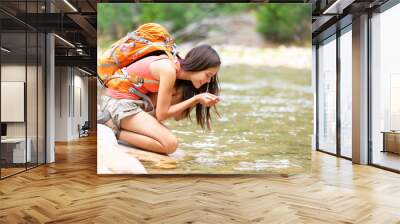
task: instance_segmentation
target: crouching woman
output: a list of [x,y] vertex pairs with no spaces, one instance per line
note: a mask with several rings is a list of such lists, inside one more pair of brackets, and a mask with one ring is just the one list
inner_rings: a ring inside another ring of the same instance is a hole
[[[219,85],[217,76],[221,63],[218,53],[210,45],[200,45],[190,50],[184,58],[178,57],[179,66],[177,66],[165,55],[161,55],[149,56],[137,61],[126,67],[127,73],[134,73],[139,77],[147,78],[148,87],[144,91],[148,93],[140,98],[153,98],[155,111],[151,114],[142,109],[138,102],[138,96],[131,92],[127,93],[120,93],[114,90],[108,89],[106,95],[102,96],[102,101],[101,110],[108,112],[111,116],[111,122],[107,122],[115,131],[117,138],[135,147],[154,152],[165,154],[173,153],[178,148],[178,140],[171,131],[164,125],[161,122],[170,118],[174,118],[178,120],[189,115],[191,108],[196,107],[196,115],[197,123],[203,128],[207,127],[210,128],[210,107],[216,105],[219,101]],[[140,88],[146,88],[146,83]]]

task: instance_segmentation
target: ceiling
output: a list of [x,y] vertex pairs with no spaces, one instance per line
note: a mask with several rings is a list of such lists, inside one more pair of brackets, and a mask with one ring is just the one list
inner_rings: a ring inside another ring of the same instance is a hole
[[361,14],[375,9],[383,4],[389,0],[310,0],[307,2],[312,3],[312,31],[313,43],[316,43],[327,36],[331,35],[332,32],[336,32],[336,28],[343,28],[340,26],[345,26],[351,23],[352,17],[357,16]]
[[[78,66],[95,74],[96,68],[97,21],[96,0],[47,0],[47,5],[45,0],[0,0],[0,19],[2,34],[2,45],[12,51],[6,55],[9,60],[25,58],[25,54],[30,58],[35,55],[37,50],[44,46],[36,44],[36,33],[50,32],[58,35],[55,38],[55,45],[56,65]],[[25,44],[25,37],[27,42]],[[35,33],[34,35],[29,33]]]

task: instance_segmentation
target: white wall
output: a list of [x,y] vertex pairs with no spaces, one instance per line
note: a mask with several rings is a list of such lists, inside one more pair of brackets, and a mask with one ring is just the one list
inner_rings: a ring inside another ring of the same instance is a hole
[[68,110],[68,102],[69,98],[68,93],[68,87],[70,83],[68,73],[69,69],[66,67],[56,67],[55,70],[55,141],[68,141],[68,115],[69,117]]
[[[22,82],[26,85],[26,69],[25,65],[11,64],[2,64],[1,69],[1,82],[18,82]],[[7,125],[7,138],[20,138],[24,139],[26,135],[26,130],[25,110],[25,102],[23,102],[22,108],[19,108],[19,110],[22,110],[22,115],[23,117],[21,122],[5,122]],[[1,114],[7,113],[13,113],[12,109],[3,105],[2,101]],[[30,162],[32,161],[32,149],[30,144],[27,149],[27,156],[30,156],[27,161]],[[25,89],[22,89],[20,93],[24,98],[24,93]],[[19,156],[25,156],[25,148],[23,153],[19,154]],[[24,162],[26,159],[18,159],[19,162]],[[3,94],[5,89],[2,89],[1,92]],[[33,136],[27,135],[28,139]],[[6,96],[2,95],[1,98],[8,97]],[[16,161],[14,156],[13,161]],[[2,83],[2,87],[4,88],[3,83]],[[33,152],[35,149],[33,147]],[[20,113],[21,111],[17,112]]]
[[[26,113],[27,117],[26,121],[20,122],[7,122],[7,137],[12,138],[25,138],[25,134],[30,141],[31,154],[33,163],[38,158],[40,163],[44,163],[45,144],[44,136],[45,132],[44,127],[45,123],[44,116],[44,91],[44,75],[41,66],[28,66],[17,64],[3,64],[1,67],[2,82],[22,82],[26,83],[26,104],[22,108],[22,113]],[[2,112],[13,113],[12,108],[1,108]],[[23,89],[21,94],[25,94]],[[7,96],[2,95],[2,98]]]
[[[1,68],[1,81],[16,81],[25,82],[25,75],[26,73],[25,68],[26,70],[25,65],[2,65]],[[10,137],[25,137],[25,122],[7,122],[7,136]],[[1,108],[1,110],[7,110],[7,108]]]
[[74,90],[73,95],[74,103],[72,125],[73,129],[72,130],[72,135],[77,137],[79,133],[77,128],[78,124],[83,125],[85,121],[88,121],[88,79],[86,76],[82,76],[82,74],[79,70],[75,70],[74,80],[73,87],[74,85]]
[[79,138],[78,128],[78,124],[82,126],[88,119],[88,78],[81,72],[78,69],[70,67],[56,67],[56,76],[55,107],[55,124],[56,126],[55,141],[68,141]]

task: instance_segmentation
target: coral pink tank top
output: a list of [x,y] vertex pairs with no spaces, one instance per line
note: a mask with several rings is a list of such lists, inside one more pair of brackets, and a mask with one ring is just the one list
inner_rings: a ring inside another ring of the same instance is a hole
[[[146,95],[149,92],[158,92],[159,85],[158,81],[151,73],[150,68],[150,64],[155,61],[162,59],[168,59],[168,55],[161,55],[157,56],[149,56],[139,60],[133,63],[126,67],[126,71],[130,74],[134,73],[137,77],[141,77],[146,80],[141,87],[133,87],[138,91]],[[110,89],[107,90],[106,94],[114,98],[121,99],[130,99],[137,100],[141,98],[133,93],[125,93]]]

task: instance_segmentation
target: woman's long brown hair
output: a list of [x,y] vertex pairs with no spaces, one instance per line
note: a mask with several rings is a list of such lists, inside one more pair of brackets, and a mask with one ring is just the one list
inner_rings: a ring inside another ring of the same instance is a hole
[[[183,60],[178,54],[178,57],[181,67],[184,71],[191,71],[195,72],[204,70],[213,67],[218,67],[221,65],[221,61],[219,55],[210,45],[204,44],[196,47],[190,50],[187,54]],[[209,82],[197,89],[194,87],[192,82],[187,80],[176,80],[175,86],[178,91],[182,91],[182,102],[198,94],[208,92],[215,95],[219,95],[220,89],[217,73]],[[196,118],[197,122],[203,130],[207,125],[207,129],[211,129],[210,121],[211,121],[210,111],[210,107],[206,107],[199,103],[196,106]],[[183,117],[190,117],[190,112],[192,108],[187,108],[183,113]],[[214,104],[214,108],[217,115],[220,116]]]

